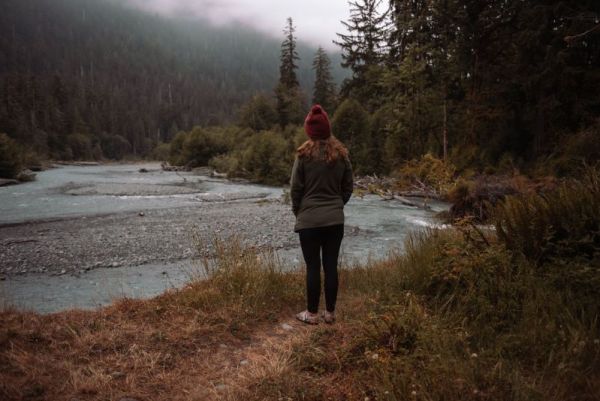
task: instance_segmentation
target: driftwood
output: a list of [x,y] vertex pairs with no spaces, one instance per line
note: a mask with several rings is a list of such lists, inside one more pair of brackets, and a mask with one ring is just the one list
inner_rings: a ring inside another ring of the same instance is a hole
[[6,179],[0,178],[0,187],[4,186],[13,185],[19,184],[19,181],[14,179]]
[[[408,190],[398,190],[398,180],[390,177],[381,177],[373,176],[365,176],[355,179],[354,188],[381,196],[383,200],[388,201],[396,200],[407,206],[429,209],[431,208],[427,203],[428,199],[437,200],[442,200],[441,195],[434,189],[417,180],[415,184]],[[408,197],[413,198],[423,198],[423,203],[408,199]]]
[[181,171],[189,171],[192,169],[186,166],[173,166],[168,163],[163,162],[162,164],[161,162],[161,167],[163,171],[176,171],[174,172]]
[[407,206],[426,209],[427,210],[431,209],[431,208],[426,202],[420,203],[415,202],[408,199],[402,196],[398,195],[392,195],[390,196],[384,196],[383,195],[382,200],[387,201],[395,200],[406,206]]

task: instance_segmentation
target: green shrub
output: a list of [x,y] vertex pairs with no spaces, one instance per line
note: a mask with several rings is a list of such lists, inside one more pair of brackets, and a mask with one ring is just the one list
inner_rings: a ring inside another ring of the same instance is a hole
[[167,161],[169,158],[170,149],[170,145],[167,143],[159,142],[154,148],[151,153],[150,157],[154,160],[163,161]]
[[240,157],[237,153],[235,154],[225,154],[213,157],[209,162],[209,166],[215,170],[220,173],[226,173],[228,177],[232,177],[241,175],[240,166]]
[[175,136],[170,143],[169,156],[168,160],[170,164],[178,166],[184,165],[185,161],[183,157],[183,146],[187,136],[187,133],[180,131]]
[[277,114],[274,103],[271,99],[264,95],[259,94],[255,96],[241,108],[240,112],[239,123],[240,127],[247,127],[256,131],[267,130],[273,127],[277,122]]
[[225,138],[218,132],[206,130],[196,127],[188,135],[183,145],[183,156],[186,161],[186,165],[192,167],[203,166],[207,166],[210,159],[215,156],[226,152],[230,149]]
[[5,178],[15,178],[22,168],[22,153],[17,143],[7,135],[3,133],[0,133],[0,177]]
[[268,184],[279,185],[289,182],[293,158],[293,154],[290,154],[287,142],[279,133],[268,131],[258,133],[247,139],[242,156],[241,166],[250,179]]
[[394,175],[408,181],[411,185],[424,186],[428,187],[440,194],[446,193],[455,183],[456,170],[451,163],[446,163],[427,152],[418,160],[413,160],[406,163],[394,172]]
[[230,148],[229,138],[220,130],[210,130],[199,127],[195,127],[189,133],[180,132],[176,135],[170,145],[169,162],[174,165],[184,165],[190,167],[207,166],[210,159],[216,156],[227,152]]
[[349,151],[351,160],[353,164],[353,168],[357,174],[371,174],[376,170],[378,163],[375,159],[376,153],[370,125],[370,115],[359,102],[354,99],[347,99],[339,105],[331,119],[332,133],[345,144]]

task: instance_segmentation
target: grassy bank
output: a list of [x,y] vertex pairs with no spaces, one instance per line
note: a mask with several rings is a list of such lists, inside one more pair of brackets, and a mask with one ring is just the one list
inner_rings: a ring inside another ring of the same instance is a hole
[[600,285],[600,181],[594,172],[580,182],[565,184],[552,193],[507,199],[495,212],[496,231],[485,231],[468,224],[449,230],[413,234],[403,255],[391,255],[383,261],[342,272],[337,324],[309,327],[293,321],[293,313],[303,308],[303,273],[281,271],[275,257],[218,240],[214,245],[218,252],[217,264],[205,263],[212,277],[148,301],[125,300],[95,312],[70,311],[46,316],[7,310],[0,315],[0,399],[40,399],[119,400],[125,396],[141,400],[202,400],[207,399],[284,400],[596,400],[600,391],[600,334],[598,289]]

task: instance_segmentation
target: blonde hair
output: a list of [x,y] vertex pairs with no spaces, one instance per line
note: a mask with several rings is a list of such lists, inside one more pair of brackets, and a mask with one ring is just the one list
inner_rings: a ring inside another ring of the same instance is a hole
[[329,164],[335,163],[338,159],[342,158],[344,159],[348,158],[348,150],[338,139],[331,135],[327,139],[321,140],[314,140],[310,139],[303,143],[297,150],[297,155],[299,158],[316,159],[321,159],[325,161]]

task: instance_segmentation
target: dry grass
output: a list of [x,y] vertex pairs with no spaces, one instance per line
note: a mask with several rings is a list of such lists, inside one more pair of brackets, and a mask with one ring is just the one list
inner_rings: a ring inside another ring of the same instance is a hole
[[268,343],[268,335],[281,319],[291,315],[302,303],[302,279],[297,273],[281,274],[269,253],[263,254],[243,249],[235,241],[227,247],[219,240],[215,244],[221,254],[216,263],[207,267],[213,272],[210,280],[193,282],[183,289],[169,292],[148,301],[123,300],[109,307],[94,312],[70,311],[48,315],[7,310],[0,313],[0,400],[59,400],[75,398],[82,400],[118,400],[125,397],[147,400],[190,400],[219,399],[235,389],[233,378],[243,359],[254,360],[258,357],[243,356],[245,352]]
[[[11,311],[0,312],[0,400],[120,400],[126,396],[139,400],[518,400],[598,400],[600,389],[600,324],[598,320],[598,298],[591,293],[599,277],[599,254],[595,252],[574,259],[556,246],[551,260],[531,262],[521,249],[512,249],[510,243],[465,226],[459,230],[435,231],[413,236],[406,244],[406,253],[341,272],[337,324],[311,327],[292,320],[293,313],[304,307],[304,281],[301,272],[282,272],[275,255],[241,247],[238,242],[215,241],[216,261],[204,261],[209,280],[195,280],[186,287],[146,301],[125,300],[94,312],[71,311],[48,315]],[[578,244],[586,232],[573,230],[571,240]],[[517,219],[531,220],[525,213]],[[599,216],[588,216],[596,223]]]

